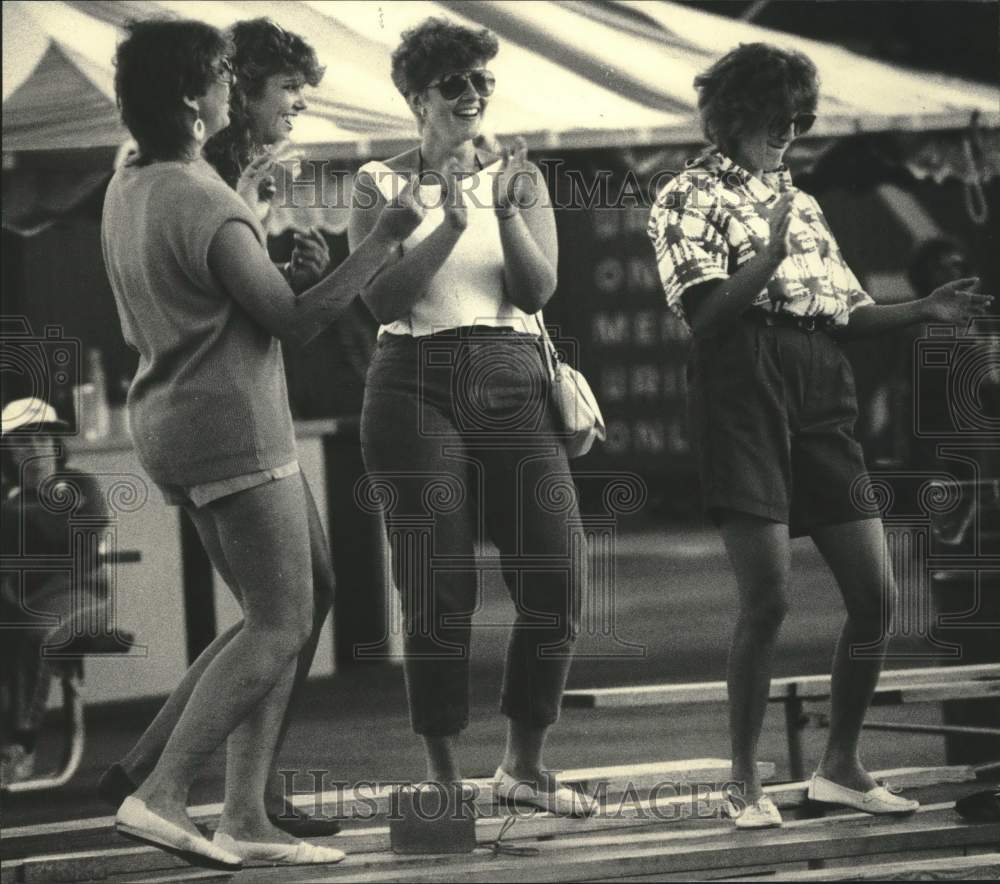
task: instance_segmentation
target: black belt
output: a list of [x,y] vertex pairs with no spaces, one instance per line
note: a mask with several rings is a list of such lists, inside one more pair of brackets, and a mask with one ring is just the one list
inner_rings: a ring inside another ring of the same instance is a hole
[[784,312],[772,313],[757,309],[750,309],[743,315],[747,319],[756,323],[770,327],[790,327],[807,333],[824,332],[833,332],[836,328],[835,324],[831,318],[811,316],[812,317],[798,316]]

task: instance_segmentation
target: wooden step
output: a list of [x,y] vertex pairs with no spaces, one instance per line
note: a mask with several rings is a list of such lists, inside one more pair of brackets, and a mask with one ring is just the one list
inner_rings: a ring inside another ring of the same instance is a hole
[[[474,884],[478,882],[581,881],[643,875],[650,876],[831,859],[970,846],[994,846],[1000,838],[1000,823],[963,823],[949,803],[925,808],[906,819],[874,819],[866,814],[788,822],[782,829],[737,833],[727,824],[709,824],[699,833],[658,831],[600,836],[559,838],[534,843],[540,853],[534,857],[477,857],[385,858],[349,857],[342,865],[297,875],[295,880],[305,882],[383,882],[396,881]],[[241,873],[241,881],[265,881],[252,871]],[[402,863],[400,859],[419,859],[423,861]]]
[[[697,759],[575,769],[560,772],[560,779],[572,785],[577,785],[589,794],[615,801],[622,796],[641,797],[656,787],[682,786],[686,784],[723,784],[730,778],[730,763],[727,759],[703,758]],[[5,827],[0,847],[4,861],[52,852],[52,844],[57,842],[62,850],[78,852],[97,851],[123,842],[114,832],[114,816],[18,827]],[[318,806],[325,815],[350,820],[362,825],[375,825],[389,813],[389,798],[395,785],[374,786],[368,788],[331,790],[315,795],[295,795],[292,802],[307,813],[316,814]],[[213,830],[223,809],[221,803],[189,807],[189,815],[200,826]],[[493,812],[492,780],[487,779],[469,780],[480,790],[476,808],[487,817]],[[762,762],[757,765],[761,780],[766,781],[775,777],[774,763]]]
[[[620,831],[623,839],[630,837],[625,831],[635,832],[685,822],[701,827],[718,818],[718,808],[722,798],[719,792],[693,790],[686,794],[662,794],[636,801],[633,793],[621,792],[622,799],[610,801],[599,814],[584,820],[566,819],[543,813],[520,815],[505,840],[524,840]],[[92,850],[44,854],[3,863],[4,881],[33,882],[68,882],[191,868],[184,863],[153,847],[122,846],[126,843],[112,834],[104,847]],[[911,768],[876,772],[878,778],[887,780],[896,787],[909,789],[975,781],[975,773],[970,767],[946,767],[942,768]],[[313,840],[345,850],[350,856],[389,851],[389,831],[387,826],[356,825],[332,838]],[[765,789],[778,806],[785,809],[806,804],[806,782],[770,786]],[[482,843],[495,841],[508,815],[491,809],[492,815],[477,819],[477,840]],[[651,775],[655,770],[668,769],[675,773],[691,762],[674,762],[665,764],[635,765],[639,773]],[[609,770],[619,771],[619,776],[627,776],[627,765],[614,768],[596,768],[587,772],[602,777]]]

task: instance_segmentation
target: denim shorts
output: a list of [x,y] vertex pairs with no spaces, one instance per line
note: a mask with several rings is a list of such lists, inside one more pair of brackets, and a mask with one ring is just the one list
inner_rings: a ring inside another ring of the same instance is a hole
[[165,483],[156,483],[167,505],[176,506],[192,505],[196,507],[201,507],[209,503],[235,493],[253,488],[271,481],[282,479],[299,473],[299,465],[297,460],[275,468],[248,473],[224,479],[188,486]]
[[813,527],[878,518],[861,447],[853,433],[858,413],[852,368],[840,347],[825,329],[809,331],[790,325],[769,325],[747,314],[716,335],[697,339],[691,355],[691,428],[698,451],[705,510],[717,524],[724,510],[733,510],[789,525],[790,536],[808,535]]

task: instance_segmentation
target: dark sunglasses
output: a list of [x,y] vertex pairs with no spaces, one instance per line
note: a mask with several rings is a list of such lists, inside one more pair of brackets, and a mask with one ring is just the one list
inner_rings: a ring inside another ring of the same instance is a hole
[[227,85],[232,86],[235,80],[235,74],[234,69],[228,58],[221,58],[217,63],[212,66],[212,71],[220,82]]
[[816,119],[816,115],[811,113],[800,113],[791,118],[779,118],[772,121],[770,128],[770,133],[777,135],[784,134],[791,124],[795,136],[799,136],[808,132],[812,127]]
[[436,87],[445,100],[455,100],[465,93],[469,82],[480,97],[488,97],[493,93],[496,83],[495,76],[489,71],[482,68],[468,71],[451,73],[429,84],[427,88]]

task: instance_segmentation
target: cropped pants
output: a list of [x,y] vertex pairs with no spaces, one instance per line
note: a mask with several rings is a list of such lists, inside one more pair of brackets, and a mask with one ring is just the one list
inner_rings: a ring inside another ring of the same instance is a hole
[[563,446],[555,434],[548,394],[548,381],[538,338],[506,328],[470,326],[421,337],[382,334],[369,369],[361,425],[368,495],[384,509],[392,554],[394,575],[403,608],[406,683],[413,729],[424,736],[457,735],[469,723],[470,645],[473,612],[478,608],[481,577],[477,548],[489,540],[500,550],[500,567],[514,607],[500,707],[507,717],[538,727],[556,722],[579,623],[579,608],[586,559],[576,495]]

